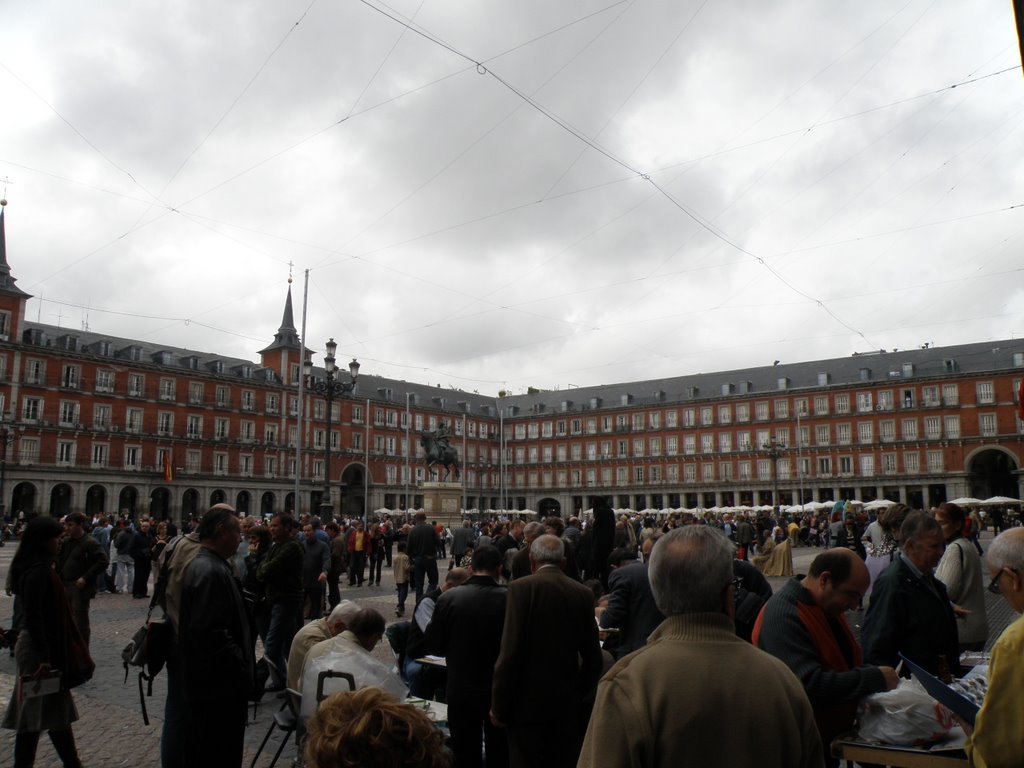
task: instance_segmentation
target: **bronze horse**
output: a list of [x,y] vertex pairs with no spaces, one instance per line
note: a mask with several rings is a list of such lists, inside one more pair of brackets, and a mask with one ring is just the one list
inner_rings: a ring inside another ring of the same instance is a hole
[[444,467],[445,473],[443,480],[447,480],[454,469],[455,480],[460,480],[460,469],[457,450],[436,440],[434,434],[430,432],[420,432],[420,443],[423,448],[428,471],[433,475],[438,474],[433,466],[438,465]]

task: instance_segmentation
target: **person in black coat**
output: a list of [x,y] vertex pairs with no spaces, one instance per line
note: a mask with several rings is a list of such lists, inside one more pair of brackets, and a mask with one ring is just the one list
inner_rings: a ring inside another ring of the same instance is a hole
[[923,512],[912,512],[906,517],[900,530],[901,552],[872,585],[872,595],[863,623],[861,634],[864,661],[872,665],[897,667],[901,654],[936,676],[945,670],[957,677],[960,672],[957,621],[945,587],[941,582],[934,578],[933,572],[944,552],[944,539],[942,531],[936,520]]
[[250,624],[241,589],[230,564],[241,540],[239,519],[229,509],[213,508],[204,515],[197,529],[201,548],[186,570],[182,587],[179,624],[184,698],[188,706],[187,722],[189,737],[185,745],[186,764],[198,768],[241,765],[249,695],[253,686],[255,662]]
[[615,525],[614,514],[605,501],[599,501],[594,505],[593,517],[590,526],[593,530],[593,539],[591,543],[591,564],[587,571],[587,578],[599,578],[603,586],[607,589],[610,570],[608,559],[614,547]]
[[129,546],[128,553],[132,558],[134,566],[134,576],[132,588],[132,596],[136,599],[148,598],[148,584],[151,571],[152,539],[149,533],[150,525],[149,521],[142,521],[138,529],[133,535]]
[[665,618],[655,604],[648,577],[648,565],[637,561],[634,553],[627,548],[613,550],[611,557],[613,567],[608,579],[608,604],[599,617],[601,629],[615,628],[619,630],[618,640],[613,652],[616,658],[620,658],[644,646],[649,636]]
[[425,643],[430,652],[447,657],[446,701],[448,706],[448,719],[455,768],[481,768],[481,734],[485,746],[487,768],[507,768],[509,763],[507,739],[504,729],[495,727],[489,717],[493,670],[499,652],[506,608],[507,589],[497,582],[503,558],[494,546],[483,546],[473,552],[471,569],[472,575],[460,588],[447,591],[439,597],[425,635]]

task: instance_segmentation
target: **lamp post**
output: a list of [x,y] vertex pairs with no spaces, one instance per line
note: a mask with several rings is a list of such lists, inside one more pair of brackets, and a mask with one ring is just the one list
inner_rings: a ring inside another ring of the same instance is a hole
[[6,467],[7,447],[11,445],[16,438],[15,432],[10,429],[0,415],[0,520],[8,523],[6,506],[5,485],[5,475]]
[[769,442],[763,445],[762,447],[771,462],[771,472],[773,488],[773,502],[774,512],[778,514],[780,506],[779,504],[777,460],[784,455],[784,447],[779,445],[774,437]]
[[323,493],[320,504],[320,514],[323,519],[329,514],[333,517],[333,506],[330,499],[331,479],[331,445],[332,405],[335,398],[348,393],[354,389],[360,366],[355,358],[349,364],[349,381],[335,379],[338,372],[334,355],[338,346],[332,337],[325,345],[326,351],[324,359],[325,379],[314,379],[312,372],[312,361],[308,359],[304,362],[304,368],[308,390],[325,397],[327,409],[327,421],[324,450],[325,473]]

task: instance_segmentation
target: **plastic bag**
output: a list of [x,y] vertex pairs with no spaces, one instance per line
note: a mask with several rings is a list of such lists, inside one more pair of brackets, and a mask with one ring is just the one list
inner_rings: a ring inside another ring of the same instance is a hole
[[956,724],[950,712],[931,697],[917,680],[903,678],[896,689],[866,697],[861,705],[859,735],[862,740],[897,745],[920,745],[944,740]]

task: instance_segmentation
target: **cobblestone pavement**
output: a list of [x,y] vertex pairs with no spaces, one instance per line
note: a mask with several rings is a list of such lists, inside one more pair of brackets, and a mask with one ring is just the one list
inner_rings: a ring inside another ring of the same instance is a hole
[[[134,600],[128,595],[102,594],[93,601],[91,610],[92,628],[91,648],[97,667],[94,679],[73,691],[80,718],[74,727],[79,753],[86,768],[144,767],[159,766],[159,746],[167,673],[161,673],[154,682],[154,695],[146,700],[151,726],[143,725],[136,679],[131,673],[126,685],[120,653],[145,618],[148,601]],[[396,596],[391,570],[384,568],[381,586],[346,588],[346,578],[342,579],[342,597],[379,610],[391,624],[395,619]],[[246,768],[268,730],[273,714],[281,706],[278,699],[268,696],[260,706],[246,733]],[[1015,616],[1002,598],[986,592],[992,643]],[[14,661],[5,650],[0,650],[0,716],[9,701],[16,673]],[[59,768],[60,763],[48,740],[44,738],[40,744],[36,765],[40,768]],[[0,765],[12,764],[14,732],[0,730]],[[794,571],[804,573],[819,549],[803,547],[794,551]],[[0,626],[10,626],[12,599],[0,593]],[[0,581],[4,577],[14,552],[14,546],[0,547]],[[280,742],[280,732],[276,732],[260,759],[259,766],[266,766]],[[295,756],[295,746],[291,744],[284,749],[279,765],[288,767]],[[393,654],[384,640],[374,653],[384,661],[393,661]],[[860,612],[854,612],[847,615],[855,632],[859,634]],[[771,578],[773,589],[778,589],[787,579]],[[442,580],[447,563],[439,562]],[[982,541],[986,545],[992,539],[989,533]]]
[[[120,654],[146,616],[149,600],[133,600],[130,595],[101,594],[91,603],[91,651],[97,666],[93,680],[75,689],[73,695],[80,717],[73,727],[81,759],[86,768],[112,768],[124,766],[146,768],[159,766],[159,746],[166,686],[166,672],[162,672],[154,681],[153,696],[146,699],[151,725],[143,725],[136,674],[131,672],[126,685]],[[390,569],[384,568],[381,586],[345,588],[346,580],[342,579],[342,597],[379,610],[390,622],[394,620],[396,597]],[[244,764],[247,768],[269,727],[274,713],[281,702],[270,693],[258,707],[256,717],[246,732],[246,758]],[[6,710],[17,674],[14,660],[4,648],[0,653],[0,716]],[[59,768],[61,764],[48,740],[44,737],[40,742],[36,764],[37,768]],[[14,731],[0,730],[0,766],[13,764]],[[10,626],[13,599],[0,592],[0,626]],[[0,584],[5,576],[15,548],[9,545],[0,548]],[[268,765],[280,742],[279,730],[260,756],[259,767]],[[295,746],[291,744],[285,748],[278,766],[288,767],[295,755]],[[376,648],[375,655],[390,662],[394,657],[385,640]]]

